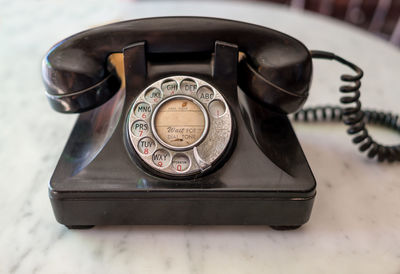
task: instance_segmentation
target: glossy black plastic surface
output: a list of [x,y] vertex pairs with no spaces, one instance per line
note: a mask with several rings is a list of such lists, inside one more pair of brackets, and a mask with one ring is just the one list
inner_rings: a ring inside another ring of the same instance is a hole
[[[213,53],[194,55],[178,54],[147,54],[146,43],[135,43],[124,48],[126,91],[122,90],[109,101],[96,109],[80,114],[50,182],[49,193],[55,215],[59,222],[70,227],[112,224],[204,224],[269,225],[279,227],[298,227],[309,219],[315,194],[315,180],[287,117],[267,107],[246,92],[237,89],[237,45],[221,41],[215,43]],[[177,74],[197,77],[212,83],[224,96],[235,118],[235,139],[227,153],[209,173],[189,179],[162,178],[150,170],[143,169],[139,161],[132,160],[128,145],[124,141],[126,116],[137,94],[150,83],[164,77]]]
[[81,103],[87,91],[93,92],[93,87],[101,85],[109,75],[111,70],[107,62],[107,58],[110,53],[121,52],[123,48],[136,43],[145,42],[146,46],[145,50],[148,55],[167,54],[190,54],[194,53],[209,54],[214,51],[214,45],[217,40],[237,45],[238,49],[246,55],[242,62],[247,63],[238,67],[245,80],[239,80],[239,85],[254,98],[279,111],[286,113],[293,112],[299,109],[307,97],[311,75],[311,59],[308,51],[303,44],[291,37],[271,29],[246,23],[214,18],[196,17],[166,17],[164,18],[151,18],[121,22],[92,29],[79,33],[60,42],[51,49],[43,61],[42,74],[50,102],[55,98],[59,101],[51,104],[57,111],[66,112],[81,112],[98,106],[117,92],[118,86],[107,84],[107,92],[100,92],[100,98],[87,102]]

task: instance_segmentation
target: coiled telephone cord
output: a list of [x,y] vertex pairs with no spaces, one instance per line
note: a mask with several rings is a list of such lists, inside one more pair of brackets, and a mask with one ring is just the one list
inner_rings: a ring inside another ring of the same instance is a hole
[[305,108],[294,114],[294,121],[300,120],[305,122],[322,120],[325,121],[342,121],[348,126],[347,133],[354,136],[352,142],[359,147],[359,152],[366,152],[369,158],[376,158],[380,162],[387,161],[389,162],[400,161],[400,144],[392,146],[380,144],[371,137],[366,127],[366,123],[380,125],[400,132],[399,115],[395,115],[389,112],[380,112],[372,110],[361,110],[360,93],[361,79],[363,76],[363,72],[358,66],[332,53],[323,51],[311,51],[312,57],[318,59],[325,59],[337,61],[351,68],[357,75],[351,75],[345,74],[341,76],[341,80],[350,84],[342,85],[339,90],[346,95],[341,97],[340,102],[347,107],[333,106],[321,106]]

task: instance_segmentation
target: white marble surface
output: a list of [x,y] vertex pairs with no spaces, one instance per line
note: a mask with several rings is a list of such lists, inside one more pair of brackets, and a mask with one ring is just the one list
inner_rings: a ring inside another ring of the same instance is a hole
[[[70,231],[55,222],[47,195],[47,184],[76,117],[59,114],[51,110],[46,101],[40,75],[40,60],[48,48],[57,41],[80,30],[99,24],[122,19],[166,15],[202,15],[224,17],[256,23],[278,29],[302,40],[309,48],[330,50],[351,59],[365,70],[362,99],[364,105],[399,112],[399,97],[400,53],[398,49],[364,32],[340,23],[307,13],[296,12],[270,5],[221,2],[217,3],[156,2],[134,3],[125,2],[60,0],[56,1],[43,0],[39,1],[0,1],[0,261],[0,273],[248,273],[400,273],[400,169],[398,164],[378,164],[367,160],[356,152],[343,126],[333,124],[295,125],[298,135],[318,182],[318,191],[311,220],[299,230],[283,232],[274,231],[268,227],[209,227],[139,227],[127,226],[99,227],[85,231]],[[339,74],[346,69],[333,63],[318,61],[315,66],[314,82],[309,103],[336,103],[338,97]],[[374,130],[379,139],[394,143],[399,141],[398,136],[385,131]]]

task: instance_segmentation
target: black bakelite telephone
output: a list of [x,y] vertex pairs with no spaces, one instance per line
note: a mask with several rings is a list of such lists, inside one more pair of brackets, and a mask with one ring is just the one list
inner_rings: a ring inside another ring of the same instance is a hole
[[[96,225],[121,224],[194,224],[232,224],[269,225],[277,229],[291,229],[299,227],[309,219],[316,191],[315,180],[286,114],[297,112],[294,119],[342,119],[349,126],[348,133],[355,135],[353,141],[372,158],[391,161],[400,160],[400,148],[378,145],[369,135],[364,125],[367,121],[378,122],[398,130],[397,116],[361,110],[359,86],[362,71],[355,65],[331,53],[319,51],[309,51],[302,43],[287,35],[261,26],[221,19],[197,17],[167,17],[126,21],[98,27],[74,35],[56,44],[44,58],[42,72],[50,104],[57,111],[65,113],[81,113],[74,127],[49,184],[49,193],[54,212],[58,221],[70,228],[84,228]],[[325,107],[300,110],[307,98],[312,74],[312,58],[334,59],[355,70],[356,76],[344,75],[341,79],[352,84],[341,87],[341,91],[348,94],[340,100],[347,108]],[[123,69],[118,69],[118,64],[112,56],[123,56]]]

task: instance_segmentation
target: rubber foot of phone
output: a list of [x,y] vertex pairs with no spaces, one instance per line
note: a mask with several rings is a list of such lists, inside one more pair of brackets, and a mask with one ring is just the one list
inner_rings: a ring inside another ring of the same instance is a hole
[[94,227],[94,225],[67,225],[65,226],[69,229],[90,229]]
[[301,225],[297,225],[295,226],[270,226],[272,229],[282,231],[289,230],[293,230],[297,229],[301,227]]

